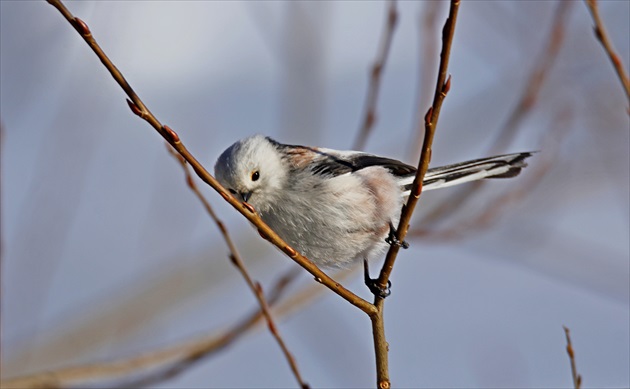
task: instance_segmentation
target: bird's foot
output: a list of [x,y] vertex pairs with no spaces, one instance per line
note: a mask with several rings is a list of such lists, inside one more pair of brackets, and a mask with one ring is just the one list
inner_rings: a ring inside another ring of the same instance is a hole
[[393,224],[390,222],[389,224],[390,228],[388,237],[385,239],[386,243],[391,244],[389,245],[396,246],[404,248],[402,249],[407,249],[409,248],[409,244],[405,241],[400,241],[396,236],[397,231],[396,230]]
[[388,280],[387,287],[384,288],[378,284],[378,279],[374,279],[370,278],[369,272],[369,268],[367,259],[364,259],[364,281],[369,290],[376,296],[384,299],[384,298],[388,297],[391,293],[390,286],[391,288],[391,281]]

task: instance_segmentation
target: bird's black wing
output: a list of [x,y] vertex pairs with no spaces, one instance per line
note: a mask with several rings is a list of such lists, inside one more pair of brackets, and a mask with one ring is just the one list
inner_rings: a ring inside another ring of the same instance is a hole
[[393,176],[403,177],[415,174],[416,170],[415,168],[400,161],[365,153],[355,152],[338,152],[333,150],[323,149],[316,149],[314,150],[318,155],[310,165],[311,171],[316,174],[331,176],[336,176],[357,171],[374,166],[380,166],[389,170]]

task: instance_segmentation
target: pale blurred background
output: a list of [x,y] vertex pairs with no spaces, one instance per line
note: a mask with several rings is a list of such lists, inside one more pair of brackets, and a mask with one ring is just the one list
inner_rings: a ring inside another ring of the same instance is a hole
[[[254,298],[227,257],[227,248],[201,205],[185,185],[182,171],[155,131],[129,111],[123,93],[72,27],[46,2],[2,1],[0,5],[2,166],[2,378],[78,364],[115,360],[172,344],[226,327],[256,307]],[[442,200],[460,191],[455,188],[425,194],[411,228],[465,231],[460,238],[409,238],[411,249],[401,252],[394,270],[392,295],[386,302],[386,330],[390,347],[390,373],[395,387],[572,387],[562,324],[571,328],[577,365],[586,387],[628,387],[630,383],[629,125],[628,102],[609,60],[593,35],[591,19],[583,2],[573,2],[564,15],[564,39],[531,111],[518,123],[516,136],[497,151],[541,150],[520,178],[487,183],[462,209],[448,205],[433,223],[423,222]],[[363,105],[388,6],[385,2],[68,2],[69,9],[88,23],[95,37],[155,115],[178,132],[186,146],[210,169],[223,149],[244,136],[262,132],[284,142],[350,149],[364,115]],[[452,87],[443,108],[434,145],[433,166],[486,156],[549,44],[557,2],[474,2],[461,5],[451,59]],[[416,122],[428,108],[447,3],[403,2],[398,4],[399,20],[381,85],[377,122],[365,150],[416,164]],[[367,316],[326,290],[317,301],[277,321],[306,381],[316,387],[370,387],[376,382],[371,331]],[[227,348],[158,387],[295,387],[295,380],[271,335],[263,327]],[[202,189],[230,229],[254,277],[269,289],[276,277],[295,265],[256,234],[246,221],[209,188]],[[601,1],[601,16],[627,70],[630,59],[630,1]],[[468,222],[490,204],[498,211],[488,224]],[[357,274],[344,283],[365,298],[371,297]],[[288,295],[314,282],[303,275]],[[426,13],[435,11],[434,25],[426,25]],[[510,203],[497,198],[517,190]]]

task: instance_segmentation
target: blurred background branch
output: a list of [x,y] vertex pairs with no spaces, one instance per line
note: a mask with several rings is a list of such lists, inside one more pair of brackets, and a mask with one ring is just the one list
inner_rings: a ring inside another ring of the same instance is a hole
[[352,150],[362,150],[364,149],[370,133],[377,119],[377,107],[378,97],[381,81],[381,77],[384,70],[394,34],[395,29],[398,16],[396,8],[396,0],[389,0],[385,20],[375,61],[369,74],[369,85],[364,104],[364,114],[360,128],[355,140]]
[[[152,385],[171,378],[183,372],[205,358],[223,350],[241,337],[255,326],[265,315],[269,315],[268,310],[258,309],[219,333],[154,351],[144,353],[133,357],[105,363],[67,368],[30,375],[2,381],[2,388],[64,388],[89,386],[126,388]],[[295,272],[292,271],[279,278],[266,299],[271,306],[277,302],[291,281],[295,280]]]
[[[224,223],[218,217],[208,201],[201,192],[195,183],[186,161],[167,144],[166,146],[168,151],[181,165],[184,171],[186,181],[188,186],[202,204],[204,208],[219,230],[229,250],[229,259],[239,271],[257,300],[263,315],[268,325],[268,329],[277,342],[283,353],[300,387],[305,389],[309,387],[302,378],[295,359],[279,332],[268,303],[265,297],[260,283],[253,280],[246,267]],[[282,283],[287,283],[289,279],[284,279]],[[293,273],[293,278],[298,274]]]
[[595,35],[608,56],[623,87],[627,97],[630,103],[630,80],[629,80],[620,57],[616,52],[611,42],[603,22],[600,17],[598,4],[597,0],[585,0],[585,3],[593,19]]
[[[574,2],[559,1],[557,5],[550,28],[550,33],[542,39],[543,47],[537,61],[523,87],[516,104],[510,112],[506,121],[499,130],[497,135],[492,145],[485,154],[478,157],[488,156],[506,152],[518,134],[518,131],[523,129],[522,124],[535,107],[536,101],[546,78],[553,65],[562,45],[567,14]],[[439,204],[433,207],[430,213],[423,218],[423,223],[429,225],[448,220],[448,215],[465,206],[486,183],[485,179],[472,183],[462,188],[455,188],[452,195],[448,196]],[[478,219],[483,218],[483,211],[474,218]],[[457,224],[472,224],[467,222]],[[545,145],[540,145],[541,149]]]

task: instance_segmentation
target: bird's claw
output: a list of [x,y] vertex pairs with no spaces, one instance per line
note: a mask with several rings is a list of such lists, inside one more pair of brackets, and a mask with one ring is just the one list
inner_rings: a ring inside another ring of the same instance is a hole
[[387,286],[383,288],[379,283],[378,279],[374,279],[370,278],[369,273],[369,268],[367,259],[364,259],[364,281],[369,290],[376,296],[384,299],[384,298],[388,297],[391,293],[390,286],[391,288],[391,282],[389,279]]
[[408,249],[409,248],[409,244],[405,241],[400,241],[396,236],[396,230],[392,223],[390,222],[389,227],[390,225],[389,235],[384,241],[390,245],[400,247],[404,249]]
[[390,286],[391,288],[391,281],[388,280],[388,284],[387,287],[383,288],[378,284],[378,279],[374,279],[368,278],[370,279],[366,280],[366,285],[368,288],[374,295],[384,299],[384,298],[388,297],[391,293]]

